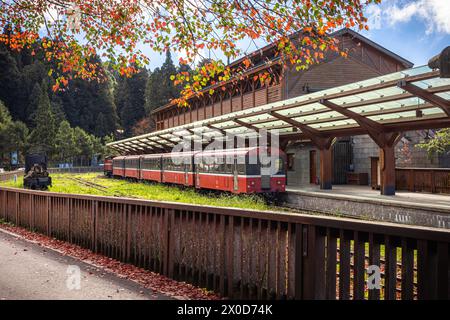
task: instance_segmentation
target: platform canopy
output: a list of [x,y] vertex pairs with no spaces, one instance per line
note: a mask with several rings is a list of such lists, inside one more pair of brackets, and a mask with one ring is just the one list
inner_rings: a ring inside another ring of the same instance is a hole
[[232,136],[255,136],[263,129],[269,131],[277,129],[281,141],[324,138],[368,134],[373,137],[381,134],[414,130],[450,127],[450,79],[439,77],[439,71],[434,71],[425,66],[422,66],[342,86],[316,92],[289,99],[231,113],[114,142],[107,145],[123,154],[134,154],[164,152],[169,150],[185,138],[204,143],[210,142],[212,138],[224,139],[225,135]]

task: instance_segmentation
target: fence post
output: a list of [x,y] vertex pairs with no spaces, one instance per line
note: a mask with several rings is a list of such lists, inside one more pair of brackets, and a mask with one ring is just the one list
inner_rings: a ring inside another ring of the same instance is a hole
[[126,240],[127,238],[126,247],[126,261],[129,262],[130,262],[131,252],[131,205],[127,204],[126,206],[128,207],[126,219]]
[[1,218],[6,219],[6,191],[2,190],[0,190],[0,192],[2,196],[2,203],[0,215]]
[[92,207],[92,226],[91,241],[92,241],[91,245],[91,249],[93,252],[97,252],[97,218],[98,206],[98,202],[97,200],[93,200]]
[[50,198],[47,194],[46,199],[46,208],[47,226],[47,235],[50,236],[51,236],[50,218]]
[[33,194],[29,194],[29,220],[30,230],[33,230],[34,228],[34,223],[33,200],[34,196]]
[[19,194],[17,191],[16,195],[15,212],[15,221],[16,219],[15,223],[18,227],[19,225]]
[[227,284],[227,294],[231,299],[233,296],[233,277],[234,263],[233,259],[234,253],[234,217],[229,215],[228,220],[228,231],[227,233],[228,235],[226,247],[227,252],[226,261],[226,271],[228,283]]
[[294,278],[294,285],[295,287],[294,292],[294,296],[296,300],[301,300],[303,297],[303,253],[304,255],[303,248],[303,225],[298,223],[295,226],[295,247]]
[[433,169],[429,170],[431,171],[431,191],[432,193],[436,193],[436,183],[435,170],[431,170]]
[[163,211],[165,216],[164,218],[165,234],[164,244],[165,248],[164,257],[163,267],[164,265],[163,271],[166,276],[171,277],[173,276],[173,250],[174,240],[173,236],[172,227],[174,224],[174,209],[166,209]]
[[68,227],[68,242],[71,242],[71,198],[67,198],[67,209]]

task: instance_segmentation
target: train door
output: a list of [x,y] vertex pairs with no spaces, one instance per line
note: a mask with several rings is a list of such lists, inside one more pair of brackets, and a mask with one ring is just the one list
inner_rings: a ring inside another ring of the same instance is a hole
[[189,185],[189,173],[190,165],[187,163],[184,164],[185,181],[185,185]]
[[142,178],[142,159],[144,158],[140,157],[139,157],[137,161],[138,171],[137,176],[138,178],[136,179],[141,180]]
[[236,191],[239,189],[238,172],[237,158],[234,158],[233,173],[233,190]]
[[[194,167],[195,177],[194,181],[195,187],[199,187],[200,185],[200,173],[199,175],[201,163],[195,163],[195,160],[194,162]],[[200,162],[204,161],[202,160],[204,159],[200,158]]]
[[161,158],[161,182],[165,182],[164,170],[166,167],[166,159],[162,157]]
[[261,189],[270,189],[271,187],[271,164],[270,162],[267,164],[261,165]]

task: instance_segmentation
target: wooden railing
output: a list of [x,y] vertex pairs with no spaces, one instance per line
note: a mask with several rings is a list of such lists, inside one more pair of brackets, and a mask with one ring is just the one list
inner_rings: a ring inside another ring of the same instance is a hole
[[397,190],[405,190],[415,192],[445,193],[450,194],[450,168],[396,168],[396,186]]
[[47,170],[51,173],[82,173],[97,172],[101,172],[103,171],[103,167],[97,166],[90,166],[86,167],[81,167],[61,168],[50,168]]
[[24,171],[22,170],[17,170],[15,171],[9,171],[0,173],[0,181],[5,181],[10,180],[14,178],[14,176],[18,177],[22,177],[24,173]]
[[[245,210],[107,197],[61,194],[0,187],[0,218],[20,226],[88,248],[95,252],[157,272],[173,278],[213,290],[224,296],[235,298],[270,299],[419,299],[449,298],[449,254],[450,230],[437,229],[309,215]],[[365,278],[369,264],[381,267],[381,289],[368,289]]]

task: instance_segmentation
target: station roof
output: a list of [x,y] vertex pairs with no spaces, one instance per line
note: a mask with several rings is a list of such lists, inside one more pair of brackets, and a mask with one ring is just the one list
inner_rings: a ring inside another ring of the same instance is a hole
[[277,130],[281,139],[297,140],[302,139],[309,139],[313,136],[329,136],[334,137],[365,134],[374,129],[384,132],[393,132],[450,127],[450,79],[439,78],[439,71],[433,71],[425,65],[378,77],[304,95],[195,122],[158,131],[110,143],[108,146],[124,154],[165,152],[186,139],[207,143],[213,138],[223,140],[225,135],[250,137],[255,136],[263,129],[268,131]]

